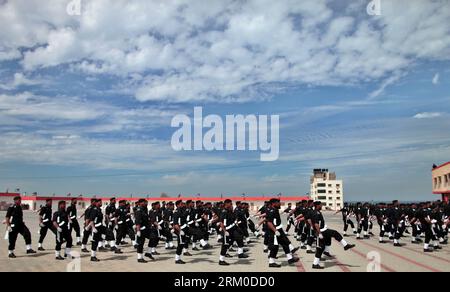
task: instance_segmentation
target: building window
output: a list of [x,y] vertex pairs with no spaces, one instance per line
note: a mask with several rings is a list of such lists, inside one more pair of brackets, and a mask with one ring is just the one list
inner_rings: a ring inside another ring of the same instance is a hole
[[338,197],[335,199],[339,200],[342,198]]
[[332,200],[333,198],[332,197],[328,197],[328,200]]
[[328,184],[328,187],[332,187],[332,185],[330,184]]
[[326,200],[326,196],[318,196],[318,200]]
[[332,193],[331,189],[330,191],[328,191],[329,194],[333,194]]
[[329,203],[329,206],[332,207],[334,205],[331,203]]
[[317,187],[326,187],[326,184],[324,183],[319,183],[318,182]]
[[326,193],[326,190],[324,189],[319,189],[317,192],[321,194]]
[[337,190],[336,193],[340,194],[340,190]]
[[437,188],[438,181],[436,176],[434,179],[434,189],[438,189]]
[[339,203],[337,203],[338,208],[340,206],[342,205]]

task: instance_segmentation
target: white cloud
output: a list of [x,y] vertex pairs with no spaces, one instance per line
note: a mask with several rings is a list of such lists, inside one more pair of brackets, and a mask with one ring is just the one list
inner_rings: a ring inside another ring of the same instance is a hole
[[419,113],[414,116],[415,119],[429,119],[441,117],[444,114],[437,112],[421,112],[423,113]]
[[0,41],[1,52],[17,52],[18,47],[24,50],[23,59],[15,53],[8,58],[20,58],[25,69],[30,71],[69,63],[72,68],[88,74],[111,74],[123,77],[139,74],[143,77],[131,90],[138,100],[179,102],[200,101],[243,102],[269,96],[268,87],[280,83],[319,85],[354,84],[385,80],[374,96],[381,94],[386,86],[395,82],[391,77],[405,71],[419,60],[448,60],[450,55],[450,12],[447,1],[384,1],[382,17],[370,17],[365,12],[365,3],[351,4],[345,16],[323,0],[299,1],[292,0],[282,1],[257,0],[249,1],[208,1],[207,6],[201,1],[98,0],[85,2],[81,17],[68,17],[63,1],[16,0],[0,5]]
[[440,77],[439,73],[436,73],[433,78],[432,80],[432,84],[437,85],[439,82]]

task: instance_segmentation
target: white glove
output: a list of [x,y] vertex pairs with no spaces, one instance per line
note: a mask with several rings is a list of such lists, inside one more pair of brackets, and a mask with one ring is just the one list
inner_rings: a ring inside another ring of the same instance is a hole
[[92,232],[93,230],[93,233],[98,233],[98,230],[95,228],[93,228]]
[[199,223],[197,222],[195,222],[195,226],[198,227],[199,227]]
[[324,238],[322,233],[319,234],[319,239],[323,240],[323,238]]
[[45,224],[44,223],[40,223],[39,225],[41,228],[45,227]]
[[181,230],[180,231],[180,235],[183,236],[185,235],[185,232]]
[[229,237],[230,235],[231,234],[227,231],[225,231],[225,236]]
[[62,231],[62,228],[58,227],[57,230],[59,233],[62,233],[63,229]]
[[438,221],[434,219],[430,222],[433,224],[436,224],[437,222]]
[[137,237],[141,237],[141,231],[138,231],[136,235]]
[[275,233],[275,235],[279,237],[280,235],[281,237],[281,233],[278,229]]
[[90,226],[86,226],[85,229],[87,231],[91,230],[90,229]]
[[9,231],[7,232],[12,232],[13,230],[11,226],[8,226],[7,230]]

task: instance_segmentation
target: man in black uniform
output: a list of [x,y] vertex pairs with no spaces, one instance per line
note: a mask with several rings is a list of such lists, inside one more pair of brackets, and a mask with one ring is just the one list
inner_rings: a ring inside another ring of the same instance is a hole
[[186,206],[184,202],[180,200],[178,200],[175,205],[176,205],[176,209],[173,215],[173,224],[174,230],[177,236],[177,242],[178,242],[175,259],[175,264],[185,264],[185,262],[180,258],[183,253],[186,255],[188,246],[188,235],[187,237],[188,231],[187,216]]
[[430,242],[431,242],[433,238],[432,225],[432,221],[428,209],[430,205],[429,203],[422,203],[414,215],[414,218],[412,218],[411,223],[412,224],[416,223],[416,221],[419,221],[421,225],[421,228],[425,235],[424,250],[424,252],[430,252],[434,251],[430,248]]
[[91,233],[90,214],[96,203],[96,199],[92,197],[91,201],[91,205],[87,208],[86,209],[83,216],[84,218],[84,227],[83,232],[82,247],[81,251],[85,253],[89,253],[89,251],[87,248],[87,244],[92,232]]
[[399,204],[398,200],[394,200],[392,203],[391,207],[386,211],[386,215],[388,223],[390,227],[391,234],[394,241],[394,246],[399,247],[403,246],[399,243],[399,241],[401,236],[400,229],[401,228],[400,223],[402,216],[401,210],[399,208]]
[[78,246],[82,245],[81,238],[81,229],[77,219],[77,201],[76,197],[71,199],[71,204],[67,209],[66,211],[69,217],[70,221],[70,231],[72,234],[72,230],[75,230],[76,238],[76,243]]
[[368,239],[369,237],[368,231],[369,225],[369,210],[368,205],[366,202],[363,206],[361,203],[357,203],[357,207],[355,213],[357,219],[358,225],[357,235],[356,239],[358,239],[358,240],[362,239],[361,234],[362,231],[364,231],[364,236],[362,237]]
[[116,230],[116,247],[120,245],[127,234],[129,236],[132,241],[133,246],[135,243],[135,234],[132,228],[128,228],[127,220],[129,217],[128,209],[127,208],[127,204],[125,200],[120,200],[119,202],[119,206],[115,211],[115,213],[113,217],[115,222],[114,223]]
[[146,254],[146,256],[151,255],[159,255],[159,254],[156,250],[157,245],[158,245],[163,222],[162,213],[160,209],[160,204],[159,202],[155,202],[153,203],[152,204],[152,208],[149,212],[149,233],[150,231],[149,237],[148,250]]
[[274,268],[279,268],[282,266],[275,262],[279,248],[279,245],[281,245],[286,255],[289,264],[294,264],[300,260],[292,255],[295,251],[291,252],[290,246],[291,244],[287,237],[282,225],[279,210],[281,206],[280,200],[274,198],[269,201],[269,205],[266,211],[266,215],[265,217],[267,225],[267,230],[269,241],[269,267]]
[[18,196],[14,198],[14,204],[8,208],[6,216],[6,222],[8,233],[9,245],[8,249],[9,253],[9,258],[16,258],[14,253],[17,237],[20,233],[24,238],[26,244],[27,254],[32,254],[36,253],[32,248],[31,234],[29,230],[25,224],[23,220],[23,211],[21,205],[21,198]]
[[171,249],[176,249],[176,248],[173,244],[173,236],[171,230],[172,225],[173,227],[173,221],[174,203],[172,202],[167,202],[165,209],[161,212],[163,212],[163,223],[161,233],[161,235],[165,237],[166,242],[165,243],[165,248],[170,250]]
[[324,269],[320,265],[320,261],[323,253],[328,257],[333,258],[329,251],[331,246],[331,242],[332,238],[333,238],[342,244],[344,248],[344,250],[348,250],[356,246],[352,244],[348,244],[338,232],[334,230],[330,229],[326,226],[324,218],[321,212],[322,208],[322,202],[318,201],[314,203],[314,210],[311,216],[313,227],[318,239],[318,243],[316,248],[316,252],[312,268],[315,269]]
[[111,198],[110,201],[109,205],[106,207],[105,212],[105,223],[107,228],[106,229],[106,248],[109,246],[111,249],[111,251],[115,251],[117,249],[116,244],[114,233],[115,227],[115,221],[116,221],[114,217],[116,212],[116,198]]
[[38,243],[38,250],[41,251],[46,251],[43,247],[43,242],[47,234],[48,230],[52,231],[56,236],[56,228],[53,226],[52,221],[52,202],[51,198],[46,200],[46,205],[42,207],[41,208],[39,212],[39,217],[40,235]]
[[[135,218],[137,241],[138,246],[137,251],[138,263],[148,263],[144,258],[143,250],[146,239],[150,239],[150,228],[149,215],[147,207],[148,203],[146,199],[139,199],[135,213]],[[154,259],[151,253],[147,253],[144,255],[150,258],[150,259],[154,260]]]
[[96,256],[97,250],[99,246],[99,242],[101,242],[106,232],[106,228],[103,223],[104,218],[103,214],[101,210],[102,203],[101,199],[96,199],[95,203],[91,210],[89,215],[90,229],[92,232],[92,238],[91,257],[91,261],[96,262],[100,261]]
[[344,207],[340,210],[335,213],[342,213],[342,217],[344,224],[344,231],[343,235],[344,237],[348,236],[347,233],[347,232],[349,225],[350,225],[353,230],[353,234],[357,234],[353,221],[350,218],[351,213],[348,206],[348,203],[344,203]]
[[227,266],[230,264],[225,261],[227,254],[228,249],[236,242],[238,246],[238,257],[241,259],[248,258],[248,255],[244,254],[244,249],[243,236],[242,232],[236,225],[236,216],[233,210],[233,205],[231,200],[228,199],[224,201],[224,208],[220,215],[220,219],[221,229],[223,237],[223,241],[221,250],[220,254],[219,265]]
[[57,231],[56,236],[56,241],[55,254],[56,260],[64,260],[65,258],[61,256],[61,247],[64,241],[66,243],[65,256],[70,259],[71,257],[72,240],[70,222],[69,216],[66,210],[66,202],[61,200],[58,204],[58,210],[53,215],[52,223],[54,227]]

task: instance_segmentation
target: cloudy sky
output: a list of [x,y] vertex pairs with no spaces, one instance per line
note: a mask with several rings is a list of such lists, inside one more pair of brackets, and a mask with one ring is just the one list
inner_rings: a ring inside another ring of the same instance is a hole
[[[216,195],[221,194],[268,194],[303,195],[309,191],[309,176],[313,168],[330,168],[344,180],[346,200],[409,199],[432,198],[430,170],[433,163],[439,164],[450,160],[450,3],[446,0],[381,0],[381,16],[373,16],[366,13],[367,0],[335,1],[310,0],[254,1],[82,0],[81,15],[70,15],[65,11],[70,0],[0,0],[0,191],[18,188],[27,192],[113,195],[170,193]],[[172,116],[182,113],[192,115],[194,106],[203,106],[205,114],[280,114],[280,159],[274,162],[260,162],[257,152],[175,152],[170,145]]]

